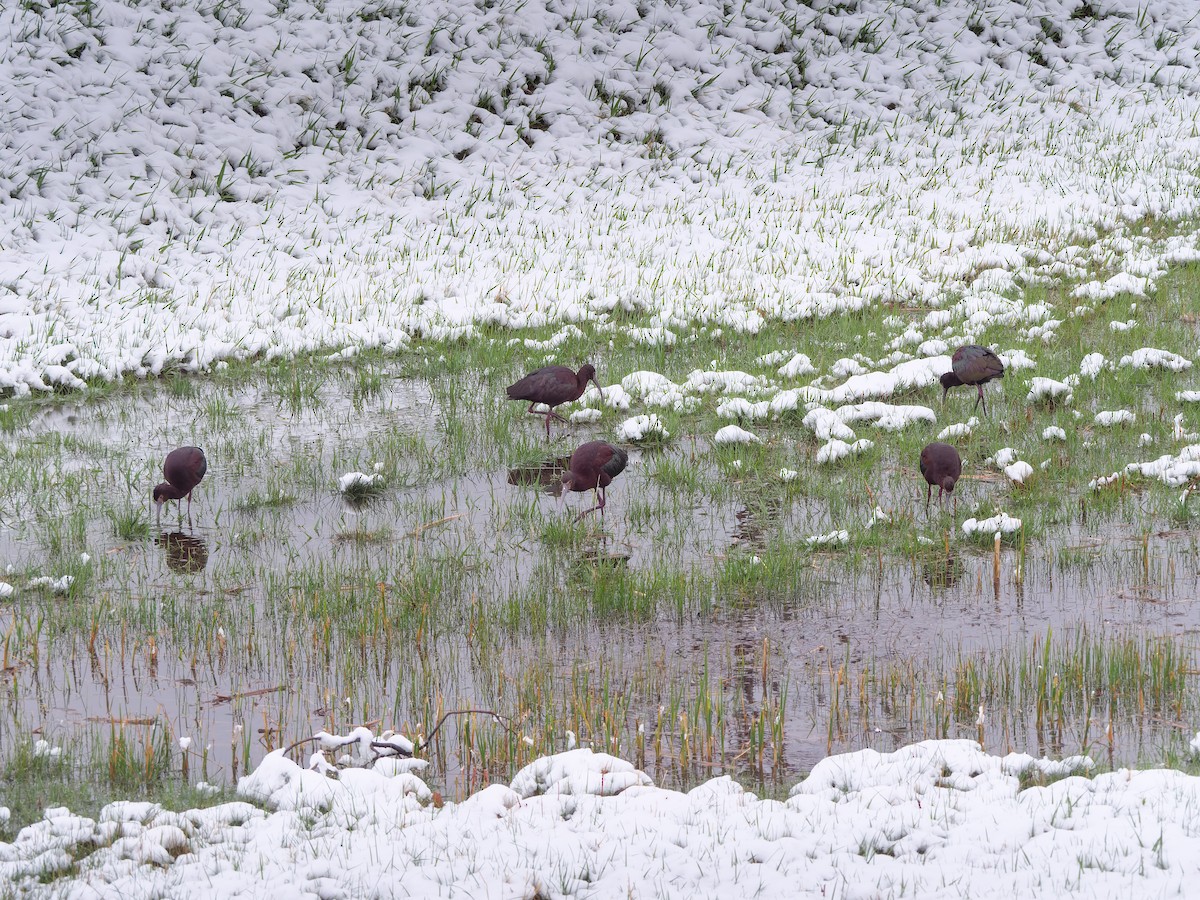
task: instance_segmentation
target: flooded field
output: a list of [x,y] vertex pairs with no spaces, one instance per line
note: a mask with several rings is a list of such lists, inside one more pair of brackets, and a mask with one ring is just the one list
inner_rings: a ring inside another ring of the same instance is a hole
[[[1185,756],[1200,704],[1200,528],[1161,484],[1094,493],[1052,482],[1024,498],[1026,526],[999,545],[963,536],[961,522],[1013,489],[981,465],[970,465],[953,503],[926,511],[911,438],[835,469],[812,464],[812,436],[787,419],[756,427],[762,445],[714,447],[707,419],[670,421],[675,437],[656,448],[629,447],[630,464],[609,489],[606,513],[574,521],[591,494],[561,495],[561,471],[576,444],[612,434],[612,420],[554,428],[548,444],[541,421],[503,398],[504,376],[416,375],[395,360],[378,359],[306,373],[278,367],[255,379],[167,380],[105,397],[17,404],[0,414],[0,561],[15,592],[0,604],[4,683],[0,701],[0,745],[14,751],[42,738],[77,762],[119,759],[153,778],[182,776],[228,785],[272,749],[358,725],[401,731],[419,742],[446,711],[487,710],[448,719],[423,753],[434,764],[427,781],[458,797],[536,757],[580,742],[634,760],[664,786],[685,786],[724,772],[770,793],[830,753],[871,746],[884,752],[927,737],[977,737],[989,751],[1092,755],[1102,765],[1162,762]],[[167,451],[184,443],[203,446],[210,466],[188,512],[168,503],[158,527],[149,497]],[[335,490],[339,477],[352,470],[381,475],[382,491],[353,505]],[[1024,427],[1019,384],[978,432]],[[1103,451],[1071,443],[1049,458],[1077,463]],[[827,550],[807,538],[845,528],[849,539]],[[789,464],[801,474],[786,483],[776,473]]]

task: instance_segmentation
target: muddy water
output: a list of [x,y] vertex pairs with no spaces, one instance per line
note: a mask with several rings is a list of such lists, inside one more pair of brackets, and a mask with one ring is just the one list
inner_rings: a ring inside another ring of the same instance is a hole
[[[2,434],[8,478],[0,511],[0,562],[17,592],[0,606],[0,632],[9,635],[0,747],[36,735],[101,754],[116,727],[143,741],[151,723],[193,741],[192,776],[227,782],[273,748],[314,733],[360,724],[427,730],[437,708],[488,707],[510,715],[533,710],[522,729],[540,752],[565,747],[565,729],[633,758],[636,724],[656,726],[676,742],[682,727],[658,711],[694,701],[702,681],[725,709],[725,727],[703,768],[681,772],[649,751],[645,764],[665,784],[681,783],[721,771],[787,780],[830,752],[869,746],[884,750],[926,737],[978,737],[975,715],[961,711],[934,725],[966,661],[982,668],[1025,658],[1051,634],[1057,648],[1074,642],[1166,637],[1200,669],[1200,554],[1195,530],[1144,535],[1131,523],[1072,524],[1028,550],[1019,580],[1015,549],[1006,546],[997,583],[991,553],[953,537],[950,549],[913,558],[826,551],[803,557],[788,588],[748,592],[717,578],[728,559],[768,554],[777,536],[821,533],[839,525],[819,500],[796,495],[753,504],[666,489],[648,475],[656,454],[682,454],[715,468],[702,439],[685,439],[660,450],[630,449],[630,465],[610,489],[607,513],[581,542],[557,543],[547,528],[592,503],[589,495],[561,495],[560,470],[574,444],[606,433],[577,425],[545,447],[538,419],[523,416],[497,428],[488,397],[468,397],[452,411],[429,384],[389,378],[364,396],[347,377],[298,398],[286,382],[244,386],[186,382],[183,394],[158,385],[121,398],[40,406]],[[984,740],[991,750],[1106,755],[1109,705],[1037,724],[1029,697],[985,696]],[[650,576],[663,571],[695,574],[683,601],[589,616],[564,598],[589,595],[605,570]],[[148,497],[167,449],[190,442],[205,447],[210,467],[188,517],[171,507],[155,528]],[[1122,707],[1111,746],[1114,762],[1154,761],[1191,735],[1166,712],[1136,717]],[[447,726],[433,780],[458,793],[502,772],[482,771],[458,751],[459,729]],[[779,759],[758,765],[744,754],[751,722],[773,703],[784,724]],[[893,509],[917,508],[922,493],[911,472],[884,460],[876,500]],[[338,475],[378,467],[389,485],[378,499],[353,507],[334,491]],[[589,728],[586,707],[612,702],[613,693],[627,695],[618,745]],[[32,578],[73,573],[81,580],[66,596],[28,586]],[[113,521],[136,512],[152,526],[145,534],[122,539]],[[415,625],[383,625],[371,617],[376,605],[389,623],[411,615]],[[916,518],[937,545],[943,529]]]

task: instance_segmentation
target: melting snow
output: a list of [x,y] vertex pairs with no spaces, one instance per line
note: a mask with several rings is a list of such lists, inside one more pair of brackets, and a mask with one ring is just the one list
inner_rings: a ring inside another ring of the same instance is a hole
[[1191,361],[1177,354],[1164,350],[1153,348],[1142,348],[1122,357],[1117,366],[1130,367],[1141,369],[1164,368],[1177,372],[1191,368]]
[[1081,362],[1080,371],[1082,376],[1095,380],[1100,371],[1106,366],[1106,360],[1103,354],[1096,352],[1085,355]]
[[731,424],[723,427],[717,431],[713,439],[713,443],[719,445],[757,443],[761,443],[760,439],[754,434],[739,427]]
[[1030,383],[1030,389],[1027,399],[1030,403],[1042,400],[1056,401],[1061,397],[1064,403],[1070,403],[1073,398],[1072,388],[1067,383],[1044,377],[1034,377]]
[[1031,465],[1024,461],[1019,460],[1004,467],[1003,471],[1006,476],[1015,483],[1022,483],[1033,474],[1033,469]]
[[360,487],[370,488],[383,478],[378,474],[367,474],[357,471],[344,474],[338,479],[337,488],[339,492],[344,493]]
[[1114,411],[1103,411],[1095,415],[1094,420],[1097,425],[1108,427],[1121,424],[1133,424],[1136,420],[1136,414],[1129,410],[1116,410]]
[[[76,868],[80,893],[127,897],[255,895],[373,896],[390,884],[414,896],[549,893],[564,897],[660,895],[709,896],[752,883],[763,896],[894,895],[955,896],[1000,900],[1030,895],[1122,898],[1175,892],[1191,875],[1190,834],[1200,793],[1200,778],[1171,770],[1124,770],[1087,777],[1094,762],[1080,755],[1057,761],[1021,754],[989,755],[968,739],[919,742],[887,754],[868,749],[821,759],[783,802],[758,798],[727,777],[714,778],[685,794],[656,787],[647,775],[619,758],[581,748],[535,760],[506,785],[492,784],[460,803],[432,806],[428,787],[412,774],[391,775],[369,769],[343,769],[336,781],[272,753],[238,788],[266,809],[241,800],[176,814],[151,803],[111,803],[93,820],[56,807],[2,848],[0,875],[18,893],[38,894],[41,874]],[[39,890],[61,893],[72,883],[61,876]],[[1063,854],[1095,864],[1063,866]],[[1029,774],[1049,784],[1028,788]]]
[[1128,473],[1139,473],[1147,477],[1157,478],[1170,487],[1180,487],[1186,484],[1192,479],[1200,477],[1200,444],[1193,444],[1183,448],[1177,456],[1164,455],[1153,461],[1141,463],[1130,463],[1123,470]]
[[847,457],[858,455],[874,447],[873,441],[861,439],[849,444],[840,440],[832,439],[818,450],[815,461],[819,464],[825,464],[834,462]]
[[816,548],[838,546],[849,542],[849,533],[845,530],[835,530],[824,534],[814,535],[805,538],[805,542],[808,546]]
[[651,414],[643,414],[628,419],[617,425],[616,434],[618,439],[627,442],[638,442],[650,439],[659,439],[664,440],[670,437],[670,433],[665,428],[657,415]]
[[980,520],[973,517],[963,522],[962,529],[965,535],[982,534],[992,534],[998,532],[1002,534],[1010,534],[1021,528],[1022,521],[1001,511],[992,517]]

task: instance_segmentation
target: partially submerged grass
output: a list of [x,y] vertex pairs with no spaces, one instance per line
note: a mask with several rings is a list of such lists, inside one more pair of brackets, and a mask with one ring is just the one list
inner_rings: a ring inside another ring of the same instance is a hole
[[[483,716],[449,725],[430,748],[431,776],[460,794],[566,745],[566,736],[632,759],[665,784],[684,785],[727,771],[772,794],[826,753],[938,737],[980,738],[990,751],[1098,755],[1106,764],[1187,763],[1188,724],[1200,719],[1195,638],[1160,624],[1165,606],[1186,626],[1200,559],[1194,527],[1200,501],[1132,475],[1094,492],[1088,480],[1180,447],[1173,434],[1174,391],[1196,387],[1196,375],[1116,369],[1078,383],[1072,404],[1028,404],[1025,370],[987,387],[991,413],[956,443],[967,464],[953,501],[925,510],[919,451],[944,425],[970,417],[970,392],[914,391],[891,402],[930,405],[939,423],[890,432],[855,424],[875,448],[832,465],[816,465],[817,441],[793,412],[768,422],[743,422],[763,443],[713,448],[708,439],[722,424],[710,395],[692,412],[660,411],[672,438],[660,447],[629,447],[631,463],[609,488],[607,513],[574,521],[592,494],[553,495],[570,451],[642,409],[604,410],[598,425],[554,425],[548,442],[541,421],[504,396],[504,385],[545,362],[544,353],[487,330],[479,340],[422,346],[395,358],[371,351],[344,365],[320,359],[255,368],[237,364],[206,380],[173,375],[157,386],[115,387],[98,400],[14,400],[0,415],[0,431],[22,438],[0,445],[1,544],[15,592],[0,608],[7,693],[0,744],[17,749],[55,704],[76,704],[105,720],[71,726],[70,770],[108,773],[69,798],[70,777],[40,772],[15,749],[12,765],[71,806],[188,783],[161,733],[131,737],[110,722],[149,716],[214,747],[191,770],[226,785],[270,749],[312,732],[377,722],[417,734],[449,707],[491,708],[517,724],[510,733]],[[697,325],[693,340],[651,349],[584,325],[554,351],[562,363],[595,362],[605,385],[650,368],[682,384],[693,370],[737,369],[785,382],[759,356],[798,348],[823,372],[857,352],[878,352],[892,317],[924,314],[870,306],[861,312],[734,335]],[[976,339],[1035,357],[1037,374],[1059,379],[1078,372],[1082,346],[1115,359],[1143,345],[1195,352],[1185,301],[1200,288],[1200,268],[1178,269],[1150,301],[1121,297],[1064,320],[1053,343],[988,329]],[[152,543],[147,496],[166,450],[187,442],[205,446],[211,471],[195,493],[191,525],[181,511]],[[329,495],[338,473],[380,465],[389,489],[358,510]],[[996,553],[991,536],[964,537],[961,521],[1002,510],[1024,522]],[[1035,467],[1027,484],[1014,485],[983,461],[1005,446]],[[1133,427],[1100,428],[1092,417],[1103,408],[1135,411]],[[1065,288],[1034,287],[1026,298],[1073,309]],[[26,587],[39,575],[75,578],[64,593]],[[34,815],[35,801],[3,799],[19,821]],[[1112,318],[1139,320],[1133,332],[1111,332]],[[1063,426],[1065,442],[1042,440],[1047,425]],[[844,529],[845,541],[809,543]],[[167,411],[147,426],[147,405]],[[102,407],[91,422],[74,411]]]

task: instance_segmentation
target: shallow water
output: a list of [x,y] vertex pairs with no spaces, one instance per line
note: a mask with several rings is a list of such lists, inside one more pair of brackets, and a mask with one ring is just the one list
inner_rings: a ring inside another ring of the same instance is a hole
[[[1193,674],[1200,668],[1200,563],[1195,529],[1145,535],[1121,521],[1074,522],[1028,548],[1019,580],[1017,548],[1004,545],[998,582],[990,548],[942,536],[970,513],[922,512],[923,486],[912,469],[883,458],[874,501],[894,510],[911,509],[934,548],[918,557],[871,550],[816,552],[799,558],[786,588],[757,589],[723,577],[731,560],[751,566],[769,562],[780,537],[822,533],[839,525],[821,497],[732,491],[718,498],[665,487],[649,473],[664,454],[691,457],[709,474],[728,464],[694,435],[655,450],[630,449],[630,465],[609,490],[609,507],[577,532],[565,527],[591,495],[561,495],[560,475],[573,445],[606,433],[598,427],[557,428],[548,448],[536,417],[497,418],[498,404],[481,388],[451,389],[389,377],[368,393],[348,374],[298,399],[285,379],[232,387],[213,382],[149,385],[131,395],[37,406],[2,435],[7,479],[0,525],[0,560],[17,592],[0,607],[0,633],[7,635],[0,746],[32,735],[101,752],[117,727],[141,742],[154,726],[193,740],[191,771],[216,782],[233,778],[274,746],[363,723],[424,733],[441,710],[484,707],[513,718],[516,732],[534,737],[530,753],[562,748],[567,732],[641,762],[666,785],[728,771],[751,780],[788,778],[829,753],[866,746],[887,750],[928,736],[980,736],[989,750],[1058,755],[1086,751],[1118,763],[1157,759],[1191,735],[1170,710],[1132,710],[1123,698],[1078,695],[1053,722],[1037,721],[1028,691],[986,696],[983,732],[961,699],[966,669],[1020,668],[1049,638],[1054,649],[1133,639],[1168,639]],[[205,447],[210,466],[188,516],[169,505],[156,529],[148,498],[167,449],[190,442]],[[432,750],[439,783],[458,793],[497,776],[454,719]],[[377,465],[389,484],[381,496],[355,508],[333,490],[340,474]],[[782,723],[774,758],[753,759],[750,734],[763,710]],[[81,580],[65,597],[26,586],[32,576],[73,574]],[[690,577],[677,599],[654,603],[656,572]],[[141,536],[119,538],[114,517],[136,513],[153,527]],[[981,479],[964,484],[962,505],[994,488]],[[638,724],[663,743],[635,747]],[[680,766],[679,738],[692,735],[690,762]],[[771,436],[784,442],[803,438],[780,425]],[[837,477],[810,467],[804,477]]]

